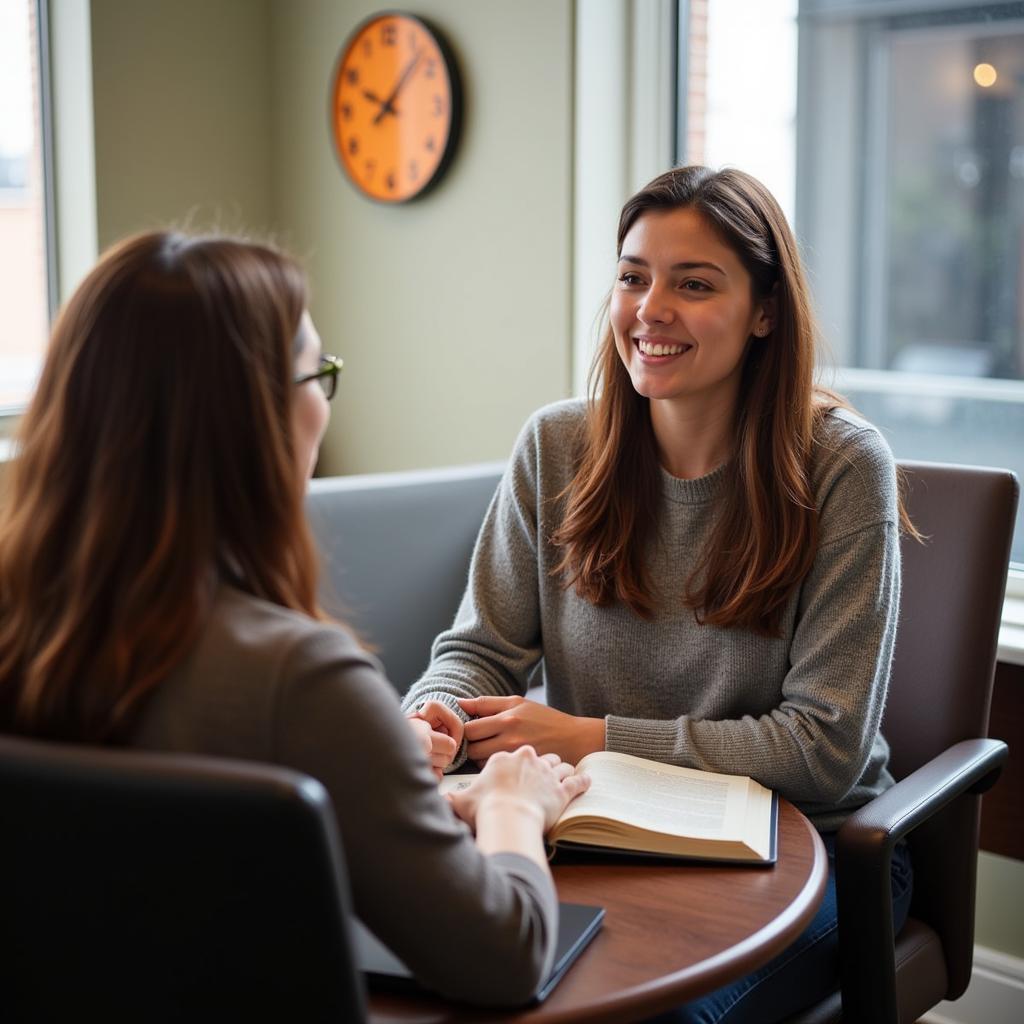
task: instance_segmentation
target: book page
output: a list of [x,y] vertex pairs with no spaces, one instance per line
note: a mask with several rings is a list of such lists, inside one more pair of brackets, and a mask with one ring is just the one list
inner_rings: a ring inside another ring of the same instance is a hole
[[588,772],[592,780],[591,788],[571,804],[560,820],[559,826],[580,817],[600,817],[614,819],[633,827],[671,835],[718,839],[739,839],[746,833],[749,780],[745,777],[707,773],[609,752],[600,752],[586,756],[576,770]]
[[[576,771],[586,771],[593,781],[589,790],[570,804],[555,826],[555,834],[575,839],[581,827],[594,836],[594,819],[620,823],[628,828],[677,838],[748,844],[762,857],[767,856],[770,836],[772,793],[746,776],[732,776],[669,765],[628,755],[604,751],[588,755],[580,761]],[[479,773],[447,775],[439,784],[441,794],[456,792],[469,786]],[[631,845],[612,840],[612,833],[602,828],[604,845],[623,846]],[[649,840],[631,846],[636,849],[665,847]],[[621,836],[623,831],[616,825],[613,831]]]

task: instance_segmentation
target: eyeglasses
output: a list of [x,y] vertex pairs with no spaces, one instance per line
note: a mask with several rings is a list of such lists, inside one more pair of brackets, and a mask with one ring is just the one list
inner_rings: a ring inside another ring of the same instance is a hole
[[301,385],[314,380],[318,382],[328,401],[332,399],[336,391],[337,379],[344,365],[343,360],[339,357],[328,355],[321,355],[319,369],[313,373],[296,378],[293,384]]

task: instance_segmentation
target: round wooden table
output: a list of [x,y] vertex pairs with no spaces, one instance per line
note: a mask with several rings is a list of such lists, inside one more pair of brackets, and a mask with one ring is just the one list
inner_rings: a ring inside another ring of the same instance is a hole
[[779,801],[778,862],[771,868],[702,865],[629,859],[556,863],[553,870],[560,900],[605,906],[606,915],[602,929],[544,1003],[531,1009],[500,1012],[448,1003],[436,998],[371,994],[369,1019],[374,1024],[514,1024],[592,1024],[636,1022],[726,984],[761,966],[793,941],[812,919],[824,894],[828,861],[821,839],[805,817],[784,799]]

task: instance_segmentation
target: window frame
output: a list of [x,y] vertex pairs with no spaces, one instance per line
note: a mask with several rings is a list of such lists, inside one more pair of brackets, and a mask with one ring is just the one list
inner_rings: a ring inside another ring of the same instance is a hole
[[[886,214],[888,207],[888,178],[885,172],[888,161],[889,120],[888,81],[893,42],[956,36],[965,23],[936,9],[935,17],[924,24],[883,25],[879,14],[862,19],[867,22],[864,41],[867,72],[865,76],[867,117],[864,129],[865,175],[861,190],[863,233],[857,241],[860,278],[864,285],[856,290],[865,298],[860,313],[863,321],[854,325],[854,344],[859,348],[866,342],[873,350],[856,352],[865,368],[886,372],[880,365],[886,354],[882,347],[887,331],[886,321],[890,287],[887,259],[872,259],[872,254],[884,251],[886,244]],[[943,378],[921,375],[924,386],[933,393],[943,379],[951,381],[951,393],[966,398],[965,390],[973,390],[971,397],[1006,400],[1007,385],[1011,385],[1018,391],[1017,400],[1024,404],[1024,381],[1002,378]],[[989,22],[969,21],[972,38],[998,37],[1008,32],[1024,35],[1024,4],[1018,17],[1006,16]],[[1002,5],[963,3],[963,9],[993,7]]]
[[51,325],[58,308],[58,280],[56,202],[54,163],[53,102],[52,87],[50,31],[50,0],[35,0],[39,55],[40,135],[42,159],[45,247],[48,313]]
[[[803,53],[804,33],[810,25],[859,24],[861,74],[867,93],[854,137],[862,146],[864,170],[852,190],[857,211],[854,220],[862,226],[849,234],[858,278],[850,291],[865,298],[848,320],[851,344],[849,355],[867,364],[883,362],[880,345],[887,332],[888,281],[886,260],[871,257],[884,249],[888,183],[885,172],[889,133],[888,76],[893,42],[898,38],[954,35],[967,24],[973,37],[981,37],[1024,32],[1024,5],[1000,3],[989,0],[877,0],[853,5],[845,0],[800,0],[801,46],[798,52],[800,62],[816,60],[813,47]],[[1003,402],[1024,406],[1024,379],[961,377],[922,373],[908,373],[841,362],[833,369],[837,387],[874,393]],[[1007,597],[1024,600],[1024,562],[1011,562],[1007,583]],[[815,109],[799,118],[814,127],[820,126],[821,112],[807,85],[801,82],[800,103]],[[810,202],[797,210],[797,222],[812,223],[817,213]],[[861,339],[866,339],[877,346],[871,351],[863,351]],[[798,159],[798,168],[814,167],[809,159]],[[993,12],[992,21],[981,20],[983,12]],[[811,146],[800,142],[802,124],[798,124],[798,146]],[[1018,658],[1024,665],[1024,650]]]

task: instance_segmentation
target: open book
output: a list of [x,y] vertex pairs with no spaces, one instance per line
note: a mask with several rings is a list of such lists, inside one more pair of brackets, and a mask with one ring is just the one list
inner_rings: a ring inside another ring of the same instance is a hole
[[[576,767],[592,776],[590,789],[571,803],[546,837],[552,847],[591,849],[702,860],[772,864],[776,859],[778,796],[748,777],[718,774],[660,763],[630,755],[604,751],[586,755]],[[442,794],[469,786],[476,775],[452,774],[440,782]]]

